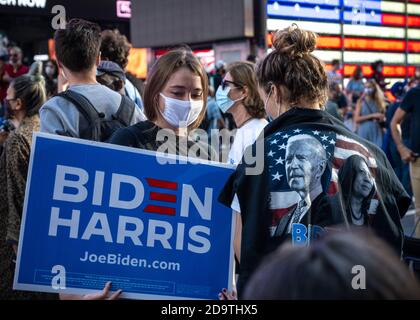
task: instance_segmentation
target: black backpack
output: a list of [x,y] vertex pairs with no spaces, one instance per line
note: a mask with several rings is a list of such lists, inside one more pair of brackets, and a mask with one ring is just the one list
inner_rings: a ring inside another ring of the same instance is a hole
[[132,100],[125,96],[123,96],[117,113],[111,116],[111,119],[106,119],[104,113],[98,111],[86,97],[76,92],[68,90],[57,95],[71,102],[78,110],[80,114],[79,119],[79,138],[94,141],[99,141],[103,142],[108,140],[114,132],[123,127],[128,127],[132,120],[136,106]]

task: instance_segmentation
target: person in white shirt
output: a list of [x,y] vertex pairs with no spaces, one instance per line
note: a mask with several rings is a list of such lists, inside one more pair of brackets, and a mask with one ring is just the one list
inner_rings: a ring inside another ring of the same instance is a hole
[[[216,102],[223,113],[231,113],[235,121],[237,127],[234,141],[228,156],[228,163],[238,165],[241,161],[246,148],[252,145],[256,140],[268,123],[265,110],[264,103],[261,99],[259,94],[256,76],[253,63],[247,62],[237,62],[228,66],[227,72],[223,80],[216,93]],[[240,261],[240,246],[242,223],[240,214],[236,214],[236,219],[235,238],[234,242],[236,258]],[[231,206],[234,211],[240,213],[239,201],[236,195]]]
[[268,123],[266,119],[264,104],[259,95],[257,83],[253,64],[248,62],[237,62],[228,66],[227,73],[217,91],[216,96],[216,102],[222,112],[232,114],[237,127],[234,141],[228,156],[228,163],[236,165],[240,163],[244,152],[246,148],[254,143],[263,129]]

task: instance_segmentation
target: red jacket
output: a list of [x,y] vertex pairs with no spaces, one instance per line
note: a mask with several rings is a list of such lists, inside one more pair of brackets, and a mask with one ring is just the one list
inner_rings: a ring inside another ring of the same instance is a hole
[[5,71],[10,77],[15,78],[16,78],[27,73],[28,73],[29,69],[28,67],[23,65],[19,66],[15,73],[14,68],[11,64],[6,64],[5,67]]

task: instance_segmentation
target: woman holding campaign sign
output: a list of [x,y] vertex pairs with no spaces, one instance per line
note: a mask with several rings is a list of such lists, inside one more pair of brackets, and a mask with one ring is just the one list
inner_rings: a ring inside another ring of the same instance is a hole
[[[364,159],[375,181],[376,191],[375,197],[379,202],[375,217],[376,225],[375,231],[386,240],[401,254],[403,235],[400,219],[406,212],[410,203],[410,199],[393,173],[391,167],[381,151],[375,146],[361,139],[347,129],[344,125],[324,111],[328,87],[327,76],[322,62],[312,53],[316,47],[316,36],[313,32],[302,30],[296,24],[290,27],[276,32],[273,42],[274,50],[263,59],[257,67],[257,77],[267,113],[273,119],[253,146],[256,150],[259,143],[264,145],[264,153],[258,153],[254,163],[242,162],[228,181],[220,197],[221,202],[232,208],[234,197],[237,196],[243,223],[241,241],[241,272],[238,283],[238,293],[240,298],[251,274],[255,271],[262,258],[287,240],[291,238],[296,245],[308,245],[313,238],[322,234],[324,228],[334,224],[332,212],[336,211],[330,199],[340,190],[338,175],[338,171],[348,157],[352,155],[358,155]],[[255,171],[262,166],[261,172]]]
[[[205,115],[208,90],[208,82],[206,73],[200,62],[192,52],[186,49],[177,49],[162,56],[151,69],[145,89],[144,100],[144,110],[148,120],[126,128],[121,129],[114,134],[109,141],[110,143],[125,146],[178,155],[200,157],[208,160],[207,146],[198,146],[192,155],[190,151],[198,144],[188,138],[188,133],[199,126]],[[61,295],[62,299],[107,299],[112,285],[108,282],[102,292],[96,294],[84,296]],[[117,299],[123,291],[119,290],[108,299]]]
[[12,287],[15,265],[14,261],[16,256],[25,191],[32,137],[32,133],[40,129],[39,109],[46,100],[45,83],[42,75],[42,63],[35,63],[31,69],[30,74],[18,77],[9,86],[5,103],[9,117],[17,124],[17,128],[12,132],[4,132],[5,141],[1,141],[3,147],[0,159],[0,184],[3,188],[0,197],[0,299],[44,299],[49,296],[45,294],[16,291],[12,291]]

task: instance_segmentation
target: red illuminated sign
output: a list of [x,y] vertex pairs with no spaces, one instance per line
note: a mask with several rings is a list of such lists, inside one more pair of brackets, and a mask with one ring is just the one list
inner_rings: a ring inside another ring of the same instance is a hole
[[[349,50],[377,51],[386,52],[386,51],[405,52],[406,50],[406,41],[404,40],[383,39],[361,38],[354,38],[350,37],[344,39],[344,49]],[[341,49],[341,44],[342,42],[341,37],[335,36],[319,36],[317,40],[317,49]],[[409,52],[420,52],[420,41],[408,41],[408,48]],[[268,42],[268,46],[271,47],[273,34],[268,34],[267,40]]]
[[[407,67],[403,66],[384,66],[383,73],[385,77],[392,77],[403,78],[407,76],[409,77],[414,75],[415,69],[417,67],[411,66]],[[354,73],[357,65],[344,65],[344,77],[351,77]],[[369,77],[372,75],[373,71],[370,65],[361,65],[364,77]],[[331,69],[331,65],[327,64],[325,69]]]

